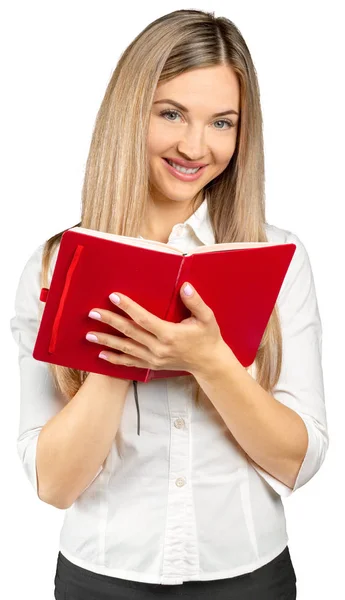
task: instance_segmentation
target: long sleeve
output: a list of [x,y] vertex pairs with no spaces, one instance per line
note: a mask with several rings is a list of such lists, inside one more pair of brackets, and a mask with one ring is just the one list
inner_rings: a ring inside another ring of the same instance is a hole
[[[19,348],[18,358],[20,381],[20,412],[19,429],[17,441],[17,450],[27,476],[37,495],[38,489],[36,470],[36,450],[39,434],[44,425],[65,406],[66,400],[55,386],[47,363],[34,359],[32,354],[39,326],[39,306],[41,261],[43,249],[43,244],[35,250],[26,263],[20,277],[15,296],[15,314],[10,321],[10,326],[13,337]],[[52,260],[49,271],[50,282],[54,263],[54,259]],[[101,471],[102,466],[96,475]]]
[[305,247],[297,235],[291,233],[287,242],[296,243],[296,249],[277,300],[281,322],[283,347],[282,368],[279,380],[273,391],[274,398],[295,411],[304,421],[308,434],[308,448],[292,490],[250,461],[253,467],[280,496],[288,496],[309,481],[320,468],[325,458],[329,443],[325,405],[322,363],[322,326],[320,318],[312,270],[309,257]]

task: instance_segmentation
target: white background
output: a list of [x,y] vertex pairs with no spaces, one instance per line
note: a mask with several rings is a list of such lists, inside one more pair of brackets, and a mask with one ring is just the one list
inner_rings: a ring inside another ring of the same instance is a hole
[[219,1],[169,4],[148,1],[137,5],[107,1],[12,2],[0,7],[1,104],[1,290],[2,433],[1,438],[1,595],[8,584],[10,592],[5,598],[53,599],[53,586],[63,512],[40,501],[27,481],[16,451],[16,440],[19,421],[19,377],[16,346],[10,333],[9,322],[14,313],[14,296],[20,274],[31,253],[50,236],[72,226],[80,220],[82,182],[95,117],[110,77],[123,50],[146,25],[163,14],[182,8],[196,8],[215,12],[215,16],[226,16],[238,26],[248,45],[259,77],[264,123],[266,170],[267,221],[297,234],[305,245],[311,259],[323,329],[323,365],[330,440],[330,447],[323,467],[308,484],[284,501],[289,535],[289,546],[298,581],[298,600],[314,600],[343,597],[343,571],[344,499],[342,495],[345,451],[343,426],[344,418],[343,350],[344,346],[344,188],[344,41],[340,2]]

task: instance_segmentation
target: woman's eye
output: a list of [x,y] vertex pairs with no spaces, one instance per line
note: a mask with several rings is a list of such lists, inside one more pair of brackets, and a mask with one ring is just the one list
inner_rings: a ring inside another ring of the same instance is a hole
[[[165,110],[159,113],[162,117],[163,116],[170,114],[177,116],[181,116],[179,112],[174,110]],[[225,123],[229,125],[229,129],[233,127],[234,127],[234,125],[231,121],[222,119],[223,120],[218,120],[214,122],[217,123]],[[216,129],[220,129],[221,130],[226,129],[228,128],[220,127],[222,128],[216,127]],[[169,119],[167,120],[172,120],[174,121],[176,119]]]
[[[160,113],[160,115],[164,116],[168,114],[178,115],[180,114],[176,111],[172,110],[165,110]],[[170,120],[172,119],[167,119]]]

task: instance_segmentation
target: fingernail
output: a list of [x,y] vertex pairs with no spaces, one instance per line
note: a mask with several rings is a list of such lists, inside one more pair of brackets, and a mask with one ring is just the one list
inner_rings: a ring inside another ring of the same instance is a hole
[[89,333],[86,334],[86,339],[90,341],[98,341],[98,339],[96,335]]
[[191,295],[193,291],[191,286],[188,284],[184,287],[184,291],[185,295],[189,296]]
[[117,294],[113,293],[109,295],[110,300],[116,304],[119,304],[120,302],[120,298]]
[[100,313],[99,313],[95,311],[92,310],[90,311],[88,316],[95,319],[101,319],[101,317]]

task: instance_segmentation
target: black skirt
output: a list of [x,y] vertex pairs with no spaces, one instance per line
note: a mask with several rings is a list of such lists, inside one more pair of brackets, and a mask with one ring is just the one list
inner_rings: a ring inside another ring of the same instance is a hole
[[183,596],[185,600],[202,598],[204,600],[296,600],[296,577],[289,552],[288,545],[282,553],[265,565],[251,572],[242,575],[224,579],[204,581],[189,581],[179,585],[168,585],[145,583],[117,578],[96,573],[82,568],[69,561],[59,552],[56,571],[54,596],[56,600],[130,600],[152,599],[154,595],[162,599]]

